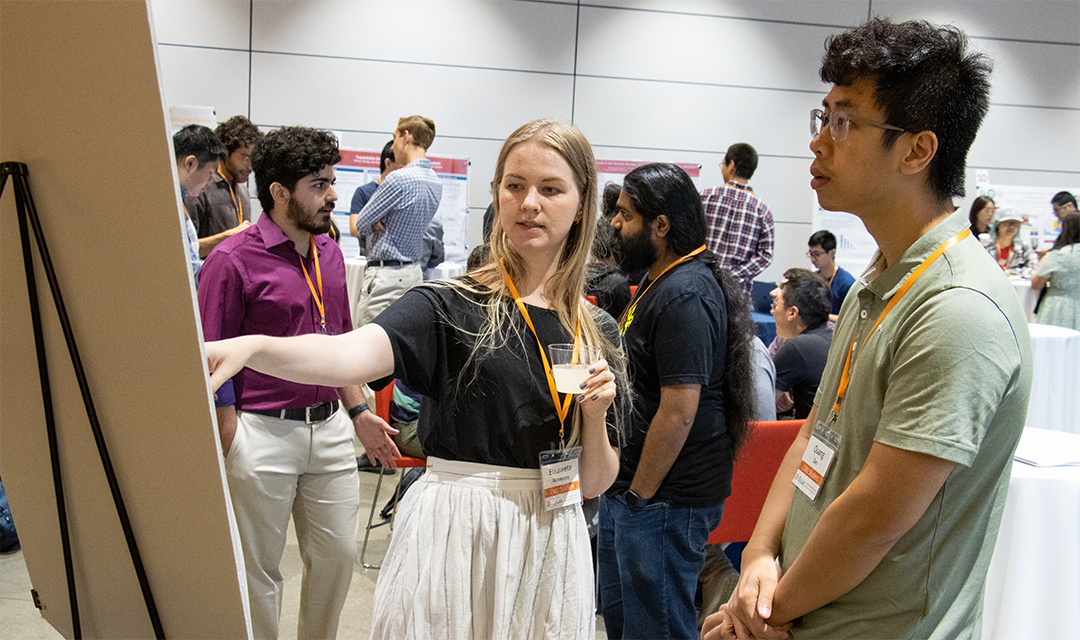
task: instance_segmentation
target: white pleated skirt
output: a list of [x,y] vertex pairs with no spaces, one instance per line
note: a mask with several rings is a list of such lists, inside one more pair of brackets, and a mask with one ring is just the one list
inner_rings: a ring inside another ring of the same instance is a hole
[[375,590],[372,638],[389,640],[441,638],[460,639],[579,639],[595,637],[595,601],[592,560],[586,525],[579,506],[551,513],[544,510],[539,471],[429,458],[426,474],[411,487],[403,499]]

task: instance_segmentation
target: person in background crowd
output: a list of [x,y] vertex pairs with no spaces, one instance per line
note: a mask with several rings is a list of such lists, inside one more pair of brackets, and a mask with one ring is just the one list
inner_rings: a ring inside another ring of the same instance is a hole
[[1054,195],[1051,202],[1055,216],[1061,221],[1070,213],[1077,211],[1077,201],[1074,195],[1067,191],[1061,191]]
[[395,161],[404,166],[389,173],[360,212],[355,224],[358,234],[373,233],[373,242],[364,273],[363,285],[357,305],[357,327],[368,323],[410,288],[423,282],[422,267],[419,262],[423,249],[423,237],[437,210],[442,196],[442,186],[426,154],[435,137],[435,123],[427,118],[415,115],[400,118],[394,133],[392,148]]
[[745,143],[737,143],[730,146],[721,165],[724,187],[705,189],[701,194],[708,228],[706,244],[717,256],[722,267],[729,269],[742,286],[746,297],[751,296],[753,279],[772,263],[774,244],[774,226],[772,212],[754,193],[748,182],[756,171],[759,156],[753,146]]
[[466,271],[470,272],[480,268],[489,263],[491,259],[490,245],[485,243],[473,248],[467,259],[466,267]]
[[1030,278],[1038,262],[1038,258],[1034,249],[1026,245],[1019,236],[1022,218],[1015,210],[1008,208],[996,209],[994,226],[990,237],[984,239],[983,243],[988,252],[1007,275]]
[[739,284],[704,245],[706,228],[700,196],[688,174],[676,165],[656,163],[638,167],[626,175],[612,225],[618,233],[620,265],[628,269],[647,267],[649,273],[620,322],[632,374],[634,411],[621,454],[618,479],[601,498],[598,548],[600,597],[608,638],[688,638],[697,635],[695,592],[709,534],[719,524],[731,481],[734,458],[746,437],[753,407],[750,338],[753,334],[748,305]]
[[369,242],[373,237],[369,234],[361,234],[356,225],[359,215],[363,208],[389,173],[401,167],[396,161],[392,147],[393,139],[385,144],[380,155],[380,176],[375,180],[356,188],[352,197],[350,204],[349,226],[350,236],[357,237],[360,247],[360,254],[366,257],[370,249]]
[[601,216],[591,253],[591,259],[586,268],[586,295],[596,296],[597,305],[615,318],[619,317],[631,300],[630,286],[626,276],[615,266],[614,247],[616,240],[614,231],[609,224],[605,224],[603,216]]
[[792,268],[786,271],[783,279],[771,293],[773,299],[772,314],[775,318],[777,335],[785,339],[774,356],[776,371],[775,399],[777,414],[781,419],[804,419],[810,412],[828,356],[833,330],[828,326],[830,303],[830,290],[824,279],[818,274],[805,269]]
[[242,115],[236,115],[219,124],[214,132],[226,150],[226,158],[220,162],[208,185],[199,195],[189,196],[186,202],[187,209],[198,233],[200,257],[204,258],[221,242],[251,225],[251,205],[247,182],[252,170],[251,157],[253,147],[263,135],[253,123]]
[[1032,278],[1032,288],[1037,290],[1046,288],[1046,293],[1040,303],[1037,318],[1038,323],[1066,327],[1080,331],[1080,212],[1073,211],[1063,217],[1061,231],[1053,246],[1040,263],[1037,272]]
[[836,322],[841,306],[850,288],[854,282],[854,277],[848,272],[836,264],[835,259],[837,242],[834,234],[826,230],[820,230],[812,234],[808,242],[809,248],[807,255],[820,276],[826,280],[830,291],[830,309],[829,320]]
[[972,234],[977,237],[981,236],[990,232],[996,209],[996,205],[993,199],[988,196],[979,196],[974,199],[969,214],[970,227]]
[[[352,435],[354,431],[367,451],[390,442],[388,454],[398,453],[390,440],[393,429],[367,409],[359,385],[348,383],[332,385],[299,384],[249,369],[237,369],[215,381],[215,400],[226,473],[244,555],[253,634],[258,639],[278,637],[283,581],[280,564],[291,513],[304,563],[297,634],[298,638],[334,638],[352,576],[359,522],[359,486]],[[206,258],[198,300],[205,338],[209,341],[262,334],[284,336],[341,334],[352,329],[343,258],[338,244],[327,237],[336,198],[334,167],[341,159],[333,133],[302,127],[288,127],[268,133],[254,148],[252,158],[258,194],[264,212],[252,229],[226,239]],[[339,398],[350,412],[339,411]]]
[[209,182],[216,171],[219,163],[225,156],[225,149],[213,131],[203,125],[189,125],[176,132],[173,137],[173,143],[178,177],[181,190],[181,201],[185,215],[185,232],[188,249],[188,259],[196,287],[198,287],[200,271],[203,265],[197,231],[184,201],[198,196]]
[[852,638],[978,638],[981,632],[984,583],[1006,498],[1013,455],[1025,424],[1032,372],[1030,335],[1020,300],[1006,278],[986,264],[986,251],[970,234],[967,216],[954,210],[952,198],[963,195],[966,155],[989,108],[991,63],[983,54],[972,52],[962,31],[918,21],[899,23],[876,19],[828,38],[820,76],[833,86],[811,119],[812,185],[824,210],[850,212],[860,218],[879,248],[852,290],[835,329],[833,345],[812,411],[781,465],[742,559],[740,582],[728,603],[705,621],[702,638]]
[[[597,174],[591,146],[576,127],[541,119],[512,132],[500,153],[492,186],[497,218],[491,237],[492,260],[463,278],[425,283],[410,290],[373,321],[346,335],[276,338],[248,336],[206,345],[214,387],[244,367],[309,384],[386,383],[391,375],[423,395],[417,432],[429,466],[404,499],[375,590],[372,638],[591,638],[595,632],[595,602],[588,536],[580,507],[572,504],[548,510],[541,480],[541,458],[559,460],[556,469],[577,466],[573,479],[583,497],[595,496],[608,488],[618,472],[618,443],[625,412],[615,398],[627,398],[625,362],[615,321],[583,300],[585,265],[597,222]],[[599,347],[606,358],[594,364],[576,396],[550,393],[551,368],[545,363],[548,344],[575,342]],[[389,467],[397,450],[386,433],[382,442],[366,450]]]

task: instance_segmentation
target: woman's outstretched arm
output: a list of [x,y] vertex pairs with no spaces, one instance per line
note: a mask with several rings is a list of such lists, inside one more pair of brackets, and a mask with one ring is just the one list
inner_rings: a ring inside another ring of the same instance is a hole
[[291,337],[245,336],[219,341],[205,343],[212,387],[215,391],[244,367],[297,383],[339,387],[369,382],[392,374],[394,367],[393,350],[388,336],[380,325],[371,323],[345,334],[333,336],[314,334]]

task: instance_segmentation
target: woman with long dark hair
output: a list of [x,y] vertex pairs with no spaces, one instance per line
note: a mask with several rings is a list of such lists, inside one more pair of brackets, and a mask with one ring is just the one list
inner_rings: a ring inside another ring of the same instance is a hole
[[1062,229],[1051,250],[1045,255],[1032,279],[1032,289],[1046,289],[1046,293],[1040,303],[1037,318],[1038,323],[1066,327],[1080,331],[1080,212],[1074,212],[1066,215],[1062,222]]

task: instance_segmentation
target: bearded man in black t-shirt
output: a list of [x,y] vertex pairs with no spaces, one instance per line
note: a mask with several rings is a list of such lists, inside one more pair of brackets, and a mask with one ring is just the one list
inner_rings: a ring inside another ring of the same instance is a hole
[[625,270],[648,269],[648,274],[620,320],[632,380],[634,409],[621,451],[619,477],[602,499],[598,549],[600,568],[600,597],[608,638],[622,638],[626,628],[637,637],[697,637],[694,595],[709,533],[719,524],[731,481],[734,454],[745,437],[751,409],[750,321],[747,303],[737,282],[718,266],[715,255],[705,249],[705,222],[699,194],[686,172],[673,164],[647,164],[626,175],[612,227],[618,232],[620,266]]

